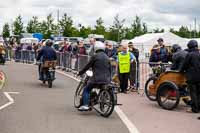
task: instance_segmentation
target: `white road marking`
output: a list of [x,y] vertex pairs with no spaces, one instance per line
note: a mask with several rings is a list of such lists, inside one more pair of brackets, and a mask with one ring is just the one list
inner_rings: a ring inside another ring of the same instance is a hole
[[[122,110],[117,106],[115,107],[115,111],[126,126],[128,129],[130,133],[140,133],[136,127],[128,118]],[[64,72],[56,70],[56,72],[63,75],[75,80],[76,81],[80,82],[80,80],[68,74],[67,74]]]
[[5,96],[6,96],[9,101],[9,102],[1,106],[0,105],[0,110],[1,110],[13,104],[14,103],[14,99],[8,94],[19,94],[19,92],[3,92]]
[[138,129],[136,127],[128,118],[122,110],[117,106],[116,105],[115,110],[116,112],[121,119],[124,123],[128,129],[130,133],[139,133]]
[[68,77],[77,81],[80,82],[80,80],[68,74],[67,74],[64,72],[56,70],[56,72]]

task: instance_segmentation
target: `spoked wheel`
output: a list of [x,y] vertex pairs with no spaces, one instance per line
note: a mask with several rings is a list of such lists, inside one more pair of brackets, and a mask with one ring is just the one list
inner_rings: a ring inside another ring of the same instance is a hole
[[82,98],[84,83],[82,82],[80,82],[76,90],[74,98],[74,106],[75,108],[79,108],[82,104]]
[[151,94],[150,89],[152,86],[153,88],[156,80],[156,77],[154,76],[152,77],[151,77],[146,81],[145,86],[145,93],[148,99],[152,101],[156,101],[157,99],[156,100],[156,95]]
[[168,110],[172,110],[177,107],[178,103],[179,105],[180,98],[180,94],[178,90],[178,88],[174,83],[170,82],[165,82],[161,84],[158,89],[157,96],[157,100],[159,105],[164,109]]
[[52,88],[52,81],[50,79],[48,82],[48,87],[51,88]]
[[115,103],[114,102],[114,97],[113,93],[107,90],[101,90],[99,94],[98,103],[99,101],[100,112],[98,112],[102,115],[101,116],[105,117],[109,117],[112,113],[114,110]]

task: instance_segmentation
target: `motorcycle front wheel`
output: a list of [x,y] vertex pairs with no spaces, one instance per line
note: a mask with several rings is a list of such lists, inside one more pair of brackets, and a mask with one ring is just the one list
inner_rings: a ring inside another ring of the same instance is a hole
[[81,81],[78,86],[75,93],[74,98],[74,106],[75,108],[79,108],[82,104],[82,95],[83,91],[84,83]]

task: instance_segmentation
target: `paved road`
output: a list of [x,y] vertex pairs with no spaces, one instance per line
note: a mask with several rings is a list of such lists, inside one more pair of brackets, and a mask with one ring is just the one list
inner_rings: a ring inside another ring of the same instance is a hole
[[15,103],[0,111],[0,133],[128,133],[128,130],[116,113],[113,114],[109,119],[103,118],[95,112],[90,112],[82,113],[77,111],[73,106],[73,97],[75,89],[77,82],[71,79],[57,73],[57,79],[54,83],[53,88],[49,88],[41,84],[37,79],[37,70],[36,66],[19,64],[9,63],[5,66],[1,66],[1,69],[6,73],[7,77],[7,82],[5,88],[2,89],[0,93],[0,105],[4,105],[8,101],[3,93],[4,91],[11,92],[17,92],[21,93],[17,95],[11,94],[11,95],[15,101]]
[[[36,66],[10,63],[8,65],[0,67],[6,72],[8,80],[5,88],[0,91],[0,106],[9,101],[2,92],[8,91],[21,92],[17,95],[11,94],[15,101],[15,103],[0,111],[0,133],[95,133],[128,133],[128,130],[116,113],[115,113],[108,119],[103,118],[94,112],[80,113],[73,106],[73,96],[77,82],[60,74],[57,74],[57,79],[54,84],[53,88],[50,89],[46,86],[42,85],[37,79],[37,70]],[[200,114],[191,114],[185,112],[187,108],[183,103],[174,111],[167,111],[160,108],[156,102],[151,102],[143,96],[134,93],[132,94],[119,94],[119,102],[123,104],[121,108],[128,118],[136,127],[140,133],[199,133],[199,129],[200,121],[196,119]]]

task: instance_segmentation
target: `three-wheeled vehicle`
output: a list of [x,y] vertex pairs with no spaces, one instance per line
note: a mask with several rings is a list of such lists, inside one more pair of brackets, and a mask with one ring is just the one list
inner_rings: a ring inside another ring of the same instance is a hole
[[160,106],[164,109],[168,110],[172,110],[177,107],[181,99],[184,103],[188,105],[190,104],[190,99],[189,92],[187,86],[185,75],[186,74],[177,71],[173,71],[169,70],[171,71],[166,71],[161,73],[158,75],[154,75],[150,77],[147,81],[145,85],[145,93],[148,98],[152,101],[157,101]]

